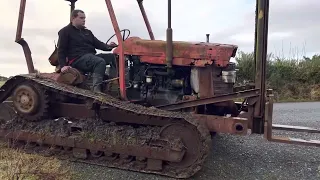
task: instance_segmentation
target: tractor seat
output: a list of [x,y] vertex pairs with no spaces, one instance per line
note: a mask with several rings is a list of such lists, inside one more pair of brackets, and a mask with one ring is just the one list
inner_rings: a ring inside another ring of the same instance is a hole
[[56,80],[57,80],[57,82],[70,85],[78,85],[84,82],[87,78],[85,74],[74,68],[71,68],[66,71],[62,73],[63,72],[60,72]]
[[55,49],[49,57],[48,59],[50,63],[52,66],[56,66],[56,68],[59,64],[58,61],[58,50],[56,45],[55,48]]

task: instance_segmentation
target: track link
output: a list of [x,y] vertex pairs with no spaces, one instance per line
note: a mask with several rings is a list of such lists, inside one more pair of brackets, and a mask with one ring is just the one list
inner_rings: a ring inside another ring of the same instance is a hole
[[[80,127],[81,132],[77,134],[72,132],[72,127],[67,123],[51,125],[56,121],[52,120],[43,120],[39,122],[25,122],[21,123],[19,119],[2,124],[0,135],[12,139],[21,140],[25,142],[30,141],[39,145],[55,145],[68,154],[67,158],[71,160],[72,158],[77,157],[77,160],[87,163],[94,164],[141,172],[157,174],[177,178],[188,178],[192,176],[200,170],[209,152],[211,143],[211,137],[206,127],[201,124],[197,121],[198,116],[188,113],[174,112],[162,110],[155,108],[150,108],[124,101],[119,100],[109,95],[97,93],[45,79],[40,77],[35,74],[13,76],[0,88],[0,103],[8,98],[17,85],[24,83],[35,83],[47,92],[57,95],[62,95],[86,101],[93,100],[100,102],[102,105],[114,108],[125,113],[138,115],[144,118],[157,118],[171,122],[165,126],[144,126],[135,127],[127,125],[115,125],[97,120],[72,120],[73,128]],[[168,154],[175,155],[174,149],[181,154],[182,146],[187,145],[185,156],[180,163],[177,155],[168,159],[161,159],[162,161],[157,160],[153,157],[137,153],[139,150],[143,150],[144,147],[142,142],[147,143],[149,147],[167,149]],[[60,144],[53,140],[63,133],[65,138],[69,138],[72,144]],[[25,139],[25,136],[17,136],[21,132],[36,134],[34,138]],[[128,155],[127,151],[117,152],[116,146],[121,146],[125,149],[132,148],[132,153]],[[128,133],[132,134],[135,139],[133,146],[128,145]],[[110,134],[121,135],[120,140],[118,140],[113,145],[110,140],[115,139]],[[164,163],[162,167],[158,169],[154,168],[151,170],[146,166],[153,163],[153,167],[159,167],[158,163]],[[112,144],[109,148],[101,147],[100,144],[105,145]],[[39,143],[39,137],[42,137],[42,143]],[[102,140],[102,143],[97,143],[97,139]],[[83,141],[75,141],[80,138]],[[151,142],[155,142],[153,147]],[[81,156],[77,156],[77,151]],[[112,133],[108,132],[108,128]],[[90,157],[86,156],[90,153]],[[45,134],[44,129],[47,129]]]

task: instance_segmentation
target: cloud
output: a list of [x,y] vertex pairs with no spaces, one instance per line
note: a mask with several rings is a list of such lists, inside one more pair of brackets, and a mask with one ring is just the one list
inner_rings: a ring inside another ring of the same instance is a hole
[[[304,55],[311,55],[314,53],[319,53],[320,45],[320,35],[318,35],[320,28],[320,20],[317,16],[320,9],[320,1],[316,0],[301,1],[297,0],[283,0],[281,1],[270,1],[269,24],[268,47],[269,52],[282,56],[282,55],[291,57],[300,54],[300,57]],[[253,50],[254,36],[253,37],[254,29],[254,10],[244,15],[247,19],[240,26],[236,27],[234,31],[231,30],[225,33],[234,35],[229,36],[230,40],[234,40],[235,43],[239,45],[240,49],[245,51],[249,51]]]
[[[174,0],[172,3],[172,17],[173,39],[187,41],[205,41],[205,34],[210,33],[210,41],[217,43],[227,43],[239,45],[239,50],[250,52],[253,50],[254,38],[254,22],[255,0],[203,0],[197,2],[190,0]],[[319,52],[320,48],[320,37],[319,33],[320,27],[320,20],[317,16],[320,9],[320,0],[309,0],[305,1],[297,0],[287,0],[275,1],[271,0],[270,3],[269,46],[269,51],[279,55],[293,56],[300,55],[309,55]],[[22,36],[27,40],[31,49],[35,67],[43,71],[53,71],[53,68],[47,60],[54,47],[54,41],[57,41],[57,32],[68,23],[69,17],[70,7],[66,1],[46,0],[28,0],[25,16],[24,28]],[[20,0],[1,0],[0,6],[3,7],[0,28],[0,52],[2,55],[0,59],[0,74],[7,76],[22,73],[27,73],[27,69],[22,49],[18,43],[14,43]],[[87,25],[101,41],[106,41],[114,32],[107,9],[105,1],[101,0],[78,0],[76,7],[85,11],[87,16]],[[137,4],[135,0],[118,0],[113,2],[113,6],[121,29],[130,29],[132,36],[138,36],[142,38],[149,38],[144,22]],[[157,1],[145,0],[144,4],[156,39],[160,39],[165,40],[167,24],[167,0]],[[21,70],[17,71],[18,68],[22,68]]]

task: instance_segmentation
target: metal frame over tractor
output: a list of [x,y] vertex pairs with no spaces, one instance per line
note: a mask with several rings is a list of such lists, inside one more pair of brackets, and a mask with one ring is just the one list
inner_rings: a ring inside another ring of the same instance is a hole
[[[26,0],[21,0],[16,38],[16,42],[22,46],[24,52],[29,73],[13,76],[0,88],[1,111],[0,116],[0,136],[9,141],[12,147],[25,147],[33,149],[54,149],[58,157],[62,154],[79,161],[135,171],[158,174],[178,178],[188,178],[197,173],[202,167],[210,151],[212,144],[211,137],[216,133],[227,133],[237,135],[247,135],[251,133],[264,134],[267,140],[288,143],[318,146],[316,142],[272,136],[272,129],[313,132],[319,131],[311,128],[277,125],[272,123],[273,101],[272,90],[266,89],[266,70],[269,0],[257,0],[256,13],[255,54],[256,77],[254,86],[235,87],[236,74],[235,65],[229,58],[234,57],[238,48],[237,45],[210,43],[207,34],[207,42],[192,43],[172,40],[171,15],[171,0],[168,0],[168,25],[166,41],[155,39],[143,5],[143,0],[137,1],[151,39],[142,39],[138,37],[125,37],[125,33],[128,29],[120,30],[112,5],[111,0],[105,0],[119,46],[111,53],[102,53],[96,55],[106,59],[112,57],[112,61],[107,62],[108,66],[103,85],[103,93],[96,93],[90,90],[90,73],[82,72],[72,68],[65,72],[40,73],[35,71],[29,46],[22,36]],[[49,63],[58,69],[57,47],[49,58]],[[68,0],[71,4],[71,12],[75,7],[76,0]],[[236,102],[240,97],[244,102]]]

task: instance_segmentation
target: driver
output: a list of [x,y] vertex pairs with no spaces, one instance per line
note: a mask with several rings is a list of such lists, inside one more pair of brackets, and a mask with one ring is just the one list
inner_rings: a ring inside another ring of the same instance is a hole
[[72,67],[82,72],[91,72],[93,81],[93,91],[97,92],[101,92],[101,86],[105,72],[106,68],[106,62],[103,58],[96,56],[96,48],[105,51],[109,51],[118,46],[113,42],[109,44],[109,45],[98,40],[93,34],[90,30],[85,27],[85,20],[86,16],[82,10],[74,10],[71,14],[71,23],[61,29],[58,33],[59,37],[58,44],[58,56],[61,73],[67,70]]

